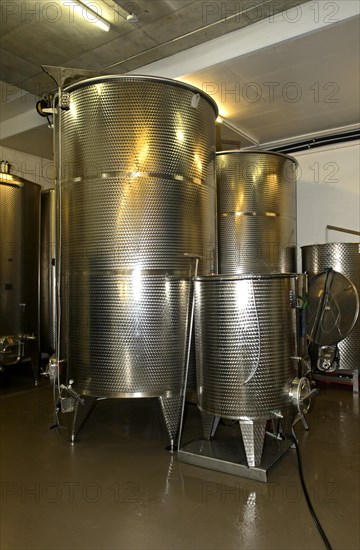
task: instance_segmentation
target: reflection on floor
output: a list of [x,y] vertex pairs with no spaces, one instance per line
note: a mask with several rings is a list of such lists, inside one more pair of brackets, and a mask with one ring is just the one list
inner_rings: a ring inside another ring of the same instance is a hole
[[[1,548],[5,550],[52,549],[56,550],[183,549],[323,549],[323,544],[309,514],[301,489],[294,450],[290,450],[274,467],[266,484],[181,463],[164,449],[168,443],[157,400],[117,400],[101,401],[80,434],[80,442],[73,447],[67,443],[65,430],[50,430],[49,426],[53,423],[51,390],[46,380],[34,389],[31,374],[23,371],[19,380],[14,372],[7,380],[0,380],[1,434]],[[305,433],[301,425],[295,427],[301,444],[305,477],[317,513],[327,535],[334,548],[355,549],[359,547],[359,506],[358,499],[359,465],[358,398],[348,390],[325,387],[315,399],[308,420],[311,430]],[[196,433],[199,423],[196,408],[190,405],[187,416]]]

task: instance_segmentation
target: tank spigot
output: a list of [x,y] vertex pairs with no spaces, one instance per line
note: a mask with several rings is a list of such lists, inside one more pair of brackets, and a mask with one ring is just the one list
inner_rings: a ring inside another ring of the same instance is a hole
[[311,389],[311,385],[309,379],[305,377],[293,379],[290,389],[289,394],[293,404],[297,409],[301,416],[307,413],[309,409],[310,405],[311,397],[317,393],[317,389]]

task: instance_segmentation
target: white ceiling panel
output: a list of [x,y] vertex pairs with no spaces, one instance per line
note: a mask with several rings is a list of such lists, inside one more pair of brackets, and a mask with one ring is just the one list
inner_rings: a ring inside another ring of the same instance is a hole
[[360,63],[359,20],[354,18],[331,27],[282,43],[270,48],[228,60],[201,71],[186,75],[180,78],[205,90],[216,100],[220,108],[220,113],[244,130],[258,137],[260,143],[352,124],[359,121],[359,71]]
[[[221,114],[226,117],[228,125],[221,125],[219,146],[227,148],[285,140],[331,129],[339,129],[359,122],[359,70],[360,64],[359,1],[345,0],[335,3],[320,0],[316,2],[278,0],[274,2],[267,0],[231,0],[207,2],[184,0],[139,0],[131,3],[118,0],[96,0],[102,14],[111,24],[111,29],[107,34],[78,17],[70,21],[62,0],[46,3],[49,11],[46,18],[41,8],[44,3],[27,0],[12,0],[13,13],[0,20],[1,41],[0,66],[5,84],[13,84],[38,96],[54,89],[54,83],[41,69],[40,64],[65,66],[120,74],[128,71],[174,77],[195,85],[207,92],[217,101]],[[28,126],[35,108],[36,98],[28,94],[26,102],[6,101],[2,93],[1,116],[4,137],[0,135],[1,144],[45,157],[51,156],[51,133],[47,129],[46,119],[37,120],[32,131]],[[126,20],[125,6],[132,7],[140,20],[132,26]],[[8,131],[13,117],[17,131],[10,135]],[[51,20],[59,7],[62,11],[58,21]],[[40,13],[31,16],[35,3]],[[21,132],[22,115],[25,124]]]

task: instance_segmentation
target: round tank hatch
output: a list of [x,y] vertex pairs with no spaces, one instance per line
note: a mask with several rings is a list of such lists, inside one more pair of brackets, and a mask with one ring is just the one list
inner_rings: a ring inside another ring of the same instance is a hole
[[308,321],[307,326],[308,338],[313,342],[320,346],[328,346],[337,344],[349,334],[354,326],[357,320],[359,312],[359,296],[356,288],[348,277],[331,269],[329,269],[314,276],[309,282],[308,305]]

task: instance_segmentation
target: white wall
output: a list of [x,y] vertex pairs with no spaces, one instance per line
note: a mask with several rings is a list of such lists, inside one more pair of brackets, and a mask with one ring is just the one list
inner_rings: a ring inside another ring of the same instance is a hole
[[[299,161],[298,178],[298,247],[309,244],[326,243],[325,229],[327,225],[334,225],[358,231],[360,230],[360,140],[346,143],[321,147],[315,149],[302,151],[292,155]],[[328,231],[328,242],[360,242],[360,237],[337,232]]]
[[54,169],[53,162],[47,159],[5,147],[0,146],[0,160],[7,160],[11,165],[11,173],[33,182],[40,184],[45,189],[54,187]]

